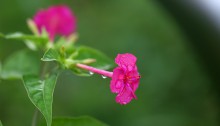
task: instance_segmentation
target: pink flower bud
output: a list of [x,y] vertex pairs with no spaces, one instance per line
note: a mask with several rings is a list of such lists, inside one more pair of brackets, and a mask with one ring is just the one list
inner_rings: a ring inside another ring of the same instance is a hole
[[71,13],[71,9],[66,6],[62,5],[57,5],[59,6],[52,6],[47,9],[41,10],[39,10],[36,14],[33,19],[37,27],[40,34],[44,28],[49,34],[49,37],[51,41],[53,41],[55,36],[58,35],[64,36],[67,37],[76,30],[76,19],[72,12]]

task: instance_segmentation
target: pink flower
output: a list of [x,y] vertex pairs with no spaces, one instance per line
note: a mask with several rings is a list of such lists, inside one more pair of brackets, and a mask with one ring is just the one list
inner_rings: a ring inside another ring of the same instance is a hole
[[77,64],[77,67],[93,72],[99,74],[112,78],[110,85],[110,88],[113,93],[117,93],[116,100],[117,103],[121,104],[125,104],[129,103],[132,99],[136,99],[135,91],[136,91],[139,85],[139,82],[140,76],[138,72],[136,64],[136,60],[137,60],[135,56],[131,54],[127,53],[125,54],[118,54],[118,55],[115,60],[116,64],[118,64],[118,68],[117,66],[113,71],[114,72],[109,72],[107,71],[94,68],[93,67],[82,64]]
[[120,103],[121,104],[125,104],[129,103],[132,99],[136,99],[137,98],[135,94],[136,89],[138,88],[140,76],[137,70],[136,61],[137,60],[135,56],[131,54],[127,53],[125,54],[118,54],[118,55],[115,60],[116,64],[118,64],[118,68],[117,66],[113,71],[113,74],[110,86],[112,92],[118,94],[116,97],[116,102]]
[[76,30],[76,18],[68,7],[63,5],[60,5],[56,6],[52,6],[45,10],[39,10],[36,14],[33,19],[35,23],[37,26],[39,33],[41,33],[44,27],[49,34],[49,39],[53,41],[55,36],[57,35],[61,35],[67,37]]

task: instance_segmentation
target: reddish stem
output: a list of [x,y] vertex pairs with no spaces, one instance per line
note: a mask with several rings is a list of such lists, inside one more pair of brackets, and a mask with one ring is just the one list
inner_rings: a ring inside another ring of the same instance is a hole
[[76,66],[82,69],[87,70],[91,72],[99,74],[104,76],[109,77],[111,78],[113,74],[113,72],[111,72],[99,69],[93,67],[78,63],[77,65],[76,63]]

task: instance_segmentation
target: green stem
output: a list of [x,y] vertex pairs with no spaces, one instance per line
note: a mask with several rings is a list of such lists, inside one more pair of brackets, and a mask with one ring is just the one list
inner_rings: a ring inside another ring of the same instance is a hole
[[32,125],[30,126],[37,126],[38,114],[39,112],[37,108],[36,107],[32,120]]
[[39,76],[41,77],[39,78],[43,80],[47,72],[48,63],[47,62],[43,62],[42,65],[41,71]]
[[[42,79],[43,80],[47,72],[48,63],[44,62],[42,62],[40,74],[39,73],[40,79]],[[37,126],[37,124],[39,113],[38,115],[39,111],[38,108],[36,108],[34,113],[33,116],[32,121],[32,125],[30,126]]]

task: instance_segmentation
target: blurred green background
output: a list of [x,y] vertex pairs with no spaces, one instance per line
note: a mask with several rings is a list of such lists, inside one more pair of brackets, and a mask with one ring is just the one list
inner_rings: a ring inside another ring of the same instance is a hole
[[[104,52],[113,59],[119,53],[124,53],[128,52],[132,53],[138,57],[137,63],[141,77],[140,86],[136,93],[139,100],[134,100],[130,103],[124,106],[120,105],[115,102],[115,94],[112,94],[109,87],[110,79],[104,79],[97,75],[90,77],[78,77],[67,71],[60,76],[55,90],[53,108],[53,116],[73,116],[90,115],[112,126],[219,126],[219,104],[220,99],[219,90],[219,60],[220,55],[218,42],[220,42],[219,35],[213,24],[204,22],[204,16],[200,14],[193,15],[196,11],[177,2],[171,2],[159,0],[113,0],[109,1],[105,0],[41,0],[33,1],[27,0],[0,0],[0,32],[5,33],[9,33],[19,31],[26,33],[30,33],[26,24],[26,19],[32,17],[38,9],[47,7],[56,4],[66,4],[71,7],[77,17],[79,38],[78,43],[96,48]],[[30,126],[35,107],[29,100],[21,80],[15,81],[0,80],[0,119],[4,126]],[[10,40],[0,39],[0,61],[3,62],[12,53],[18,50],[26,47],[22,42]]]

